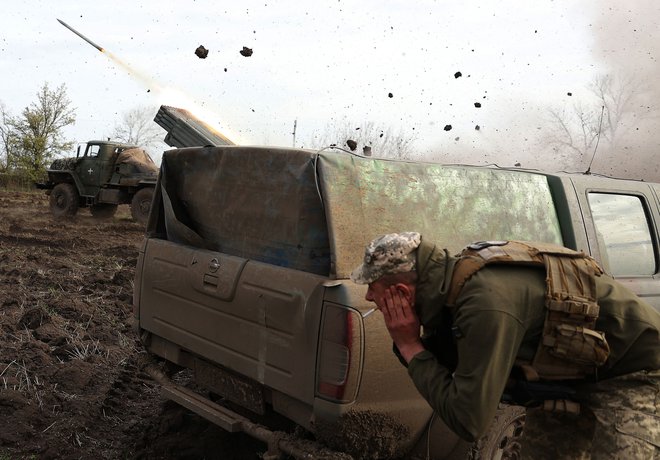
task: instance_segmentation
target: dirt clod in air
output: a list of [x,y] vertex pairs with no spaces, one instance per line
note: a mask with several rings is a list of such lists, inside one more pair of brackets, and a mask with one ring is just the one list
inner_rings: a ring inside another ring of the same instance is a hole
[[392,459],[402,457],[401,447],[409,437],[409,429],[390,415],[368,411],[350,411],[342,416],[337,422],[318,422],[316,434],[317,438],[332,448],[348,453],[357,460]]
[[363,155],[366,156],[371,156],[372,154],[372,148],[369,146],[364,146],[363,149]]
[[446,131],[450,131],[452,128],[453,127],[449,124],[447,125],[445,125],[444,130]]
[[481,129],[480,125],[475,125],[475,128],[474,129],[478,131]]
[[567,94],[568,96],[572,96],[572,92],[568,92]]
[[389,92],[388,95],[389,98],[393,98],[393,93],[391,92]]
[[204,47],[204,46],[200,45],[195,51],[195,54],[201,59],[205,59],[208,55],[209,50]]
[[351,151],[355,151],[357,147],[357,142],[351,139],[350,139],[346,141],[346,145],[348,146]]
[[455,73],[454,76],[456,78],[458,78],[462,76],[462,73],[459,71]]
[[481,108],[482,104],[479,102],[475,102],[474,105],[477,108]]
[[244,46],[241,51],[239,51],[240,54],[245,57],[249,57],[252,56],[253,52],[254,51],[250,48]]

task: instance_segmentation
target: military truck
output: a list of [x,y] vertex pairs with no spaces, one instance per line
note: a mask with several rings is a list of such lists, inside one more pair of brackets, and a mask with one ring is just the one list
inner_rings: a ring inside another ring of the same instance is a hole
[[[341,151],[228,146],[178,149],[164,152],[154,202],[136,268],[133,303],[136,327],[148,352],[162,364],[149,370],[161,383],[165,395],[230,431],[244,431],[269,444],[269,456],[284,452],[296,458],[320,458],[319,445],[356,458],[515,458],[519,450],[525,412],[521,407],[502,406],[487,435],[472,445],[457,438],[422,399],[391,350],[391,341],[379,313],[365,315],[374,306],[364,299],[366,287],[352,283],[348,274],[360,262],[366,243],[378,234],[414,230],[456,252],[472,241],[516,239],[556,243],[591,254],[613,275],[656,307],[660,307],[658,232],[660,185],[585,175],[554,174],[512,169],[459,166],[368,158]],[[281,433],[283,422],[302,428],[317,443],[302,450]],[[192,373],[199,392],[173,382],[164,370],[184,367]]]
[[[144,224],[148,217],[159,168],[141,147],[109,141],[91,141],[83,145],[79,145],[75,158],[56,159],[47,171],[48,181],[36,184],[38,188],[47,190],[51,212],[56,217],[70,217],[76,214],[80,207],[88,207],[93,217],[108,218],[114,215],[119,204],[129,204],[132,217],[137,221]],[[165,142],[172,147],[184,147],[214,145],[233,145],[233,142],[206,123],[198,119],[186,109],[162,105],[153,120],[166,131]]]
[[158,167],[144,150],[136,146],[115,142],[94,140],[78,146],[76,157],[55,159],[47,171],[48,179],[45,183],[37,184],[39,188],[47,190],[51,213],[56,217],[73,217],[81,207],[89,208],[92,216],[99,218],[113,217],[119,204],[130,204],[132,218],[141,223],[145,223],[149,214],[158,172]]

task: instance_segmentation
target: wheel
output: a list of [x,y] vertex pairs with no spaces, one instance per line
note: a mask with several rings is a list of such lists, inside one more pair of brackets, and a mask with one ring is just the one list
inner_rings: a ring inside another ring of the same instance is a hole
[[133,219],[142,224],[146,224],[148,219],[153,197],[153,188],[142,188],[133,197],[130,207]]
[[51,192],[49,202],[51,213],[56,217],[72,217],[77,213],[79,206],[79,196],[77,191],[73,184],[67,183],[60,183],[55,186]]
[[90,206],[90,211],[93,217],[100,219],[107,219],[112,217],[115,215],[118,206],[116,204],[106,203],[98,203]]
[[500,404],[494,419],[487,433],[472,445],[468,458],[472,460],[509,459],[517,459],[521,458],[521,439],[523,434],[525,421],[525,408],[520,406],[513,406]]

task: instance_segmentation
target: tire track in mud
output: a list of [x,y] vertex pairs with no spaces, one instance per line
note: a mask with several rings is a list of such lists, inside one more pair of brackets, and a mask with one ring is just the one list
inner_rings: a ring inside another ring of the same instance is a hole
[[132,326],[132,295],[134,270],[144,229],[130,220],[129,211],[121,207],[113,219],[99,223],[83,210],[74,219],[66,221],[54,220],[50,215],[47,196],[39,192],[10,192],[0,189],[0,313],[0,427],[0,458],[164,459],[178,458],[235,459],[258,459],[266,447],[246,435],[228,433],[160,396],[160,387],[143,372],[141,361],[144,351]]

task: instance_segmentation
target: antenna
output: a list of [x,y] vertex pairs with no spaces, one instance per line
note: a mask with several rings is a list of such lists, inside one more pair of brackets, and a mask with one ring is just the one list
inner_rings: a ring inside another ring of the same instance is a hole
[[601,106],[601,112],[599,126],[597,137],[597,140],[592,157],[590,161],[587,169],[584,174],[590,174],[590,170],[595,157],[596,151],[598,147],[599,144],[602,127],[603,116],[605,107],[605,105]]
[[297,119],[294,119],[293,130],[292,134],[293,136],[293,147],[295,148],[296,129],[297,127]]

